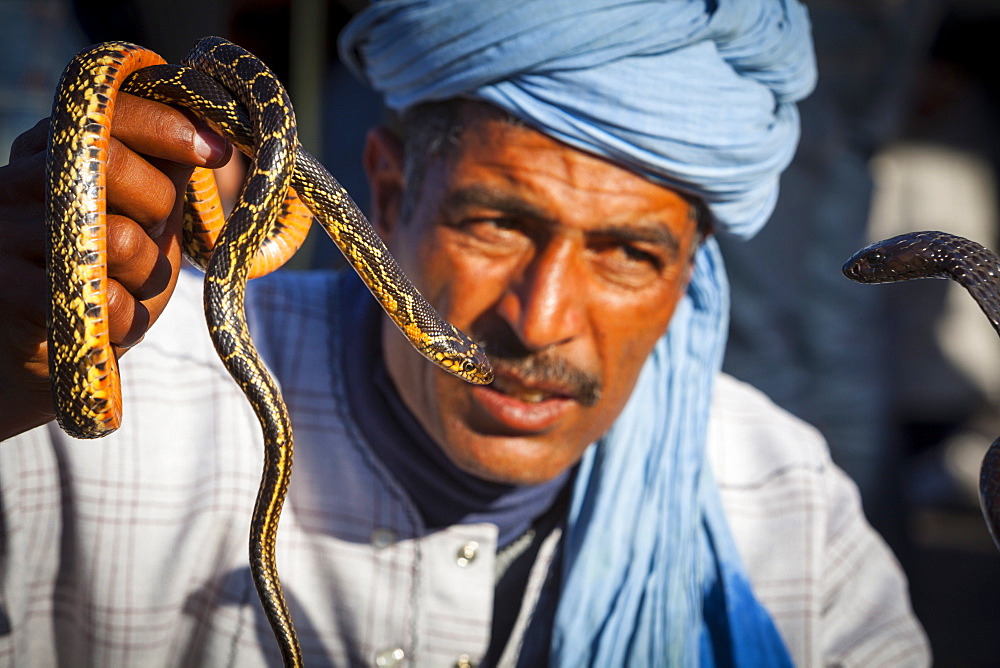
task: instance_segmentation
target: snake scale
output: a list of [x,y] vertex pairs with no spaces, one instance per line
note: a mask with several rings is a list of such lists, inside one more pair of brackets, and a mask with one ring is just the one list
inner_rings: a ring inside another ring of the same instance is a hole
[[[844,265],[843,272],[849,279],[862,283],[888,283],[920,278],[944,278],[954,280],[968,291],[985,314],[996,331],[1000,334],[1000,258],[994,252],[975,242],[955,235],[937,231],[922,231],[905,234],[871,244],[855,253]],[[996,546],[1000,549],[1000,437],[990,445],[982,461],[978,489],[981,509],[990,534]]]
[[260,360],[247,329],[243,301],[247,278],[274,269],[296,251],[310,222],[303,203],[337,245],[393,321],[418,351],[438,366],[470,382],[490,383],[493,372],[480,346],[442,319],[407,279],[351,198],[328,172],[297,143],[292,105],[279,81],[262,62],[238,46],[218,37],[201,39],[180,66],[170,65],[152,51],[124,42],[103,43],[79,53],[65,69],[55,97],[49,135],[46,190],[47,230],[46,260],[50,297],[47,319],[50,378],[58,423],[71,436],[94,439],[114,431],[121,424],[122,408],[117,357],[108,332],[105,186],[111,122],[118,90],[188,108],[253,159],[237,204],[223,226],[212,179],[199,169],[189,185],[183,249],[192,262],[205,269],[205,309],[209,332],[220,358],[253,407],[264,434],[265,460],[250,532],[250,567],[257,590],[286,666],[301,666],[302,658],[296,632],[282,592],[274,557],[278,522],[291,471],[293,442],[289,415],[276,384]]

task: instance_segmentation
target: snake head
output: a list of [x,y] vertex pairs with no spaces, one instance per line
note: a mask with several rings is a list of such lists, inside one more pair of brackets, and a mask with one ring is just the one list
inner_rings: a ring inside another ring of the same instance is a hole
[[942,255],[935,249],[933,235],[941,233],[917,232],[897,236],[868,245],[855,253],[844,265],[842,271],[846,277],[856,282],[869,284],[895,282],[918,278],[943,276],[943,272],[938,265]]
[[431,337],[424,337],[423,345],[419,349],[432,363],[469,383],[485,385],[492,382],[494,374],[491,364],[482,347],[453,325],[446,323],[445,329],[448,333],[444,335],[439,334]]
[[491,363],[482,348],[476,343],[460,332],[462,338],[459,355],[453,357],[449,356],[447,360],[443,359],[439,362],[440,366],[467,382],[484,385],[492,382],[494,375]]
[[481,347],[473,342],[468,357],[462,360],[460,372],[456,375],[470,382],[477,384],[487,384],[491,383],[494,377],[494,373],[490,361]]
[[886,255],[879,247],[867,246],[851,256],[842,268],[844,275],[855,282],[864,283],[883,282],[873,279],[882,275],[885,271]]

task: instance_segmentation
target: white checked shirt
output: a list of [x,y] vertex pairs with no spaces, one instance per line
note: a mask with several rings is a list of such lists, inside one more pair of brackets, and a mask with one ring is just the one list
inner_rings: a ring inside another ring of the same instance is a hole
[[[258,424],[241,393],[218,362],[205,331],[198,278],[184,274],[170,307],[143,343],[123,358],[125,413],[123,428],[105,440],[76,442],[51,424],[0,444],[0,666],[252,666],[281,664],[249,576],[246,538],[263,456]],[[278,376],[292,413],[296,442],[294,474],[279,533],[278,566],[308,666],[351,665],[453,666],[484,655],[490,636],[497,529],[489,524],[460,525],[429,533],[402,489],[364,444],[345,399],[349,381],[341,372],[340,339],[334,318],[337,280],[329,274],[286,274],[252,289],[251,312],[267,316],[255,324],[255,339]],[[709,454],[730,523],[760,601],[770,610],[794,658],[802,666],[927,665],[927,642],[909,607],[905,581],[895,560],[863,519],[854,487],[831,462],[820,436],[746,386],[720,376],[710,425]],[[523,610],[502,663],[514,666],[522,634],[558,540],[558,531],[542,548],[528,583]]]

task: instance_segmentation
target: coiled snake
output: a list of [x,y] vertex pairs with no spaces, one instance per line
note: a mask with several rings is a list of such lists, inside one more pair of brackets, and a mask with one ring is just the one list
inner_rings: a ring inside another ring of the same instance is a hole
[[[855,253],[843,267],[844,274],[852,280],[863,283],[887,283],[919,278],[950,278],[966,288],[986,315],[996,331],[1000,334],[1000,258],[992,251],[975,242],[955,235],[934,231],[924,231],[901,235],[869,245]],[[1000,437],[989,446],[981,465],[979,487],[980,506],[993,541],[1000,549]]]
[[[119,427],[122,411],[116,354],[109,340],[104,195],[110,126],[118,90],[187,107],[254,160],[238,202],[220,233],[216,204],[211,222],[201,220],[203,202],[216,200],[213,181],[201,173],[189,185],[184,247],[187,257],[206,270],[205,308],[210,334],[220,358],[248,398],[263,428],[265,448],[264,470],[251,522],[250,565],[254,582],[286,665],[301,665],[301,652],[278,578],[274,552],[278,520],[289,481],[293,447],[291,425],[278,388],[265,369],[247,332],[243,301],[247,278],[274,269],[296,251],[310,222],[297,200],[302,200],[415,348],[440,367],[471,382],[486,383],[493,379],[489,362],[477,344],[441,318],[405,277],[358,208],[332,176],[297,144],[293,109],[282,86],[266,66],[243,49],[220,38],[204,38],[185,59],[185,67],[168,65],[155,53],[128,43],[105,43],[81,52],[65,69],[55,99],[49,137],[46,194],[48,237],[46,253],[50,296],[48,319],[50,373],[58,424],[73,437],[100,437]],[[278,252],[264,249],[253,270],[250,264],[267,237]],[[283,204],[293,221],[285,225],[276,220]]]

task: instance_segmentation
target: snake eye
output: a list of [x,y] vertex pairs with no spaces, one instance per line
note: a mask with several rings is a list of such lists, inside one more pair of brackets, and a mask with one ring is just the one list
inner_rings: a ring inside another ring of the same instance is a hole
[[476,370],[476,364],[471,360],[467,359],[462,362],[462,370],[463,374],[469,375],[473,374]]
[[885,263],[886,257],[883,252],[878,250],[872,252],[867,259],[870,265],[877,266]]

